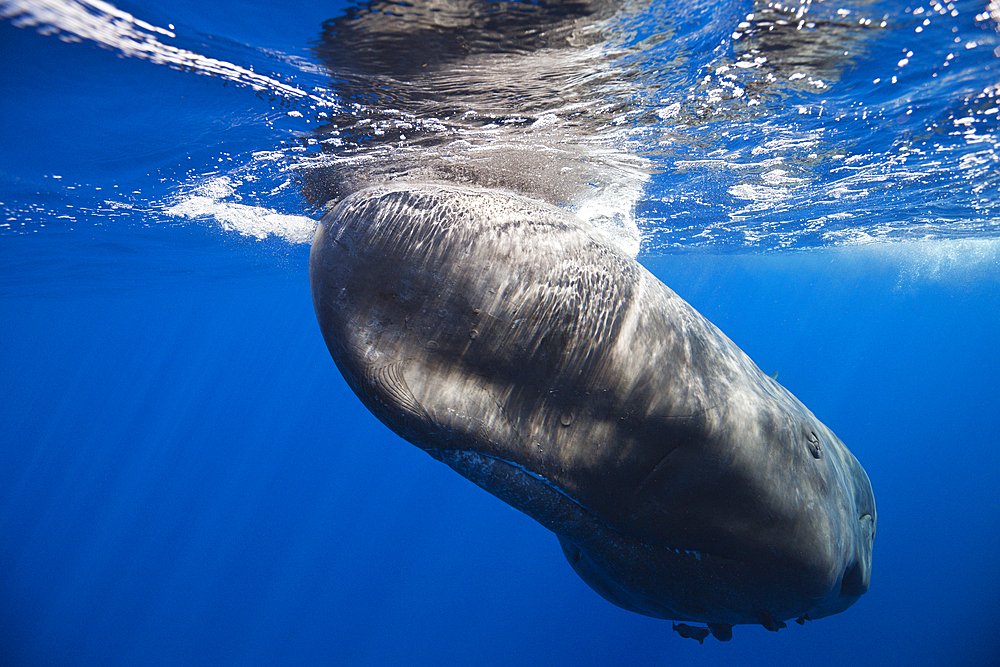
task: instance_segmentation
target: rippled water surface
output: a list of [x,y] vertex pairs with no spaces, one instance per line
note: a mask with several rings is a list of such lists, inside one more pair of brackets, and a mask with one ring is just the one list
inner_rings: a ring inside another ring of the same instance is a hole
[[[904,1],[424,0],[363,2],[0,0],[0,387],[6,392],[0,416],[0,630],[0,664],[667,664],[998,664],[1000,509],[996,497],[1000,300],[1000,5],[985,1]],[[846,613],[778,633],[738,627],[733,642],[697,644],[672,634],[669,624],[614,609],[574,578],[551,535],[397,439],[363,409],[337,373],[316,329],[305,276],[309,241],[327,204],[364,185],[395,179],[450,181],[512,190],[566,208],[597,226],[698,308],[835,430],[869,470],[880,511],[871,591]]]
[[71,226],[114,220],[118,228],[193,223],[261,238],[274,234],[292,243],[306,242],[314,215],[326,202],[362,185],[387,178],[446,179],[507,187],[551,200],[622,233],[651,255],[702,247],[731,251],[830,246],[888,240],[990,238],[996,237],[998,37],[995,8],[976,2],[919,5],[896,2],[827,3],[641,2],[516,3],[457,1],[408,4],[374,2],[340,9],[311,6],[271,22],[275,8],[252,3],[241,16],[183,5],[173,8],[58,2],[0,3],[8,62],[4,78],[25,93],[4,101],[11,134],[3,165],[4,233],[48,233]]

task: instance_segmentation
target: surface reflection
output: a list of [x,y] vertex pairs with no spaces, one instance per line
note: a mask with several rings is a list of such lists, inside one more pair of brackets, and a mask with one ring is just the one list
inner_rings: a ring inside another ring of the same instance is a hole
[[633,254],[638,251],[638,232],[630,212],[647,178],[646,161],[630,150],[634,144],[627,123],[635,88],[620,63],[634,48],[615,39],[623,19],[643,4],[602,0],[528,3],[473,0],[433,0],[415,3],[371,2],[327,22],[314,52],[330,73],[332,84],[343,104],[341,113],[330,114],[315,135],[323,148],[304,169],[304,193],[314,205],[324,205],[364,186],[388,180],[445,181],[511,190],[576,210],[608,231]]

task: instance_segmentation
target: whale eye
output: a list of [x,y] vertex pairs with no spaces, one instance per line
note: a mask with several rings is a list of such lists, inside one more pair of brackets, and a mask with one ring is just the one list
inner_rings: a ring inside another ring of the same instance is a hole
[[809,450],[813,457],[816,459],[822,458],[822,447],[818,436],[814,431],[810,431],[806,439]]

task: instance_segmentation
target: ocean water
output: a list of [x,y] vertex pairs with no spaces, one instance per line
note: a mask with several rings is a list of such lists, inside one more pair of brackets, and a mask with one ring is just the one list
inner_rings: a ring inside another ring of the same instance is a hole
[[[556,665],[927,665],[1000,663],[1000,440],[994,422],[1000,411],[1000,253],[998,143],[1000,139],[1000,7],[984,2],[629,2],[195,3],[0,0],[0,545],[0,665]],[[438,179],[511,189],[561,205],[601,228],[778,378],[850,447],[872,479],[879,514],[870,591],[846,612],[778,632],[738,625],[731,642],[698,644],[672,633],[670,623],[625,612],[602,599],[573,574],[552,534],[395,436],[364,409],[333,365],[315,322],[306,274],[309,241],[327,200],[387,178]]]

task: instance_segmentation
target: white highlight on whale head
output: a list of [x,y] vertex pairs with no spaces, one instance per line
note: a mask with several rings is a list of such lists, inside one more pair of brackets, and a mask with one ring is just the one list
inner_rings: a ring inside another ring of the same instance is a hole
[[634,258],[638,255],[641,245],[641,234],[634,213],[634,206],[642,195],[644,182],[633,182],[605,188],[598,191],[594,196],[584,199],[574,208],[578,218],[589,223],[595,227],[613,244],[630,257]]

